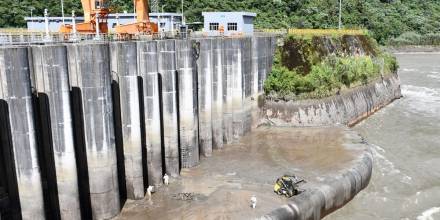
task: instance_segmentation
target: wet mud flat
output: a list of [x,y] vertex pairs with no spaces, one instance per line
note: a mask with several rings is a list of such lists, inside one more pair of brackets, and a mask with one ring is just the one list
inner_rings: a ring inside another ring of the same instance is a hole
[[[301,128],[260,127],[241,139],[238,143],[226,146],[221,150],[214,151],[213,156],[209,158],[204,158],[200,165],[194,168],[182,170],[180,178],[172,179],[170,185],[157,188],[151,199],[146,196],[144,200],[128,201],[117,219],[248,219],[259,218],[287,204],[297,203],[298,198],[305,196],[287,198],[276,195],[273,191],[273,186],[277,178],[285,174],[294,174],[308,181],[301,187],[306,190],[305,195],[309,195],[317,189],[329,187],[328,182],[348,169],[352,169],[363,153],[368,152],[368,146],[362,143],[361,138],[354,132],[344,127]],[[250,199],[253,194],[257,197],[257,206],[255,210],[250,207]],[[344,205],[345,201],[334,201],[333,205]],[[303,213],[304,218],[309,214]]]

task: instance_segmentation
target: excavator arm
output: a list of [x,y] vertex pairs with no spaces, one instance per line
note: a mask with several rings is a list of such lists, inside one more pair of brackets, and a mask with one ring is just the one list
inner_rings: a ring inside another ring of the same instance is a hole
[[137,18],[136,22],[134,23],[127,24],[121,25],[116,26],[115,31],[120,35],[131,35],[142,34],[151,35],[158,32],[158,28],[157,24],[150,22],[148,11],[148,0],[133,0],[135,5]]
[[[77,32],[82,33],[92,33],[96,32],[96,23],[98,23],[100,33],[108,33],[108,28],[107,24],[108,14],[110,13],[109,9],[107,5],[107,0],[81,0],[82,5],[84,13],[84,22],[76,25]],[[72,25],[62,25],[60,29],[60,33],[72,33],[73,29]]]

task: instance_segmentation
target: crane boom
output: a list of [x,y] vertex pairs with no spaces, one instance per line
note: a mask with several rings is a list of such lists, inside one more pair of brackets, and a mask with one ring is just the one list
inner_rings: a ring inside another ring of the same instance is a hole
[[[108,33],[107,18],[108,18],[109,10],[107,4],[107,0],[81,0],[82,5],[84,13],[84,22],[76,25],[77,31],[81,33],[94,33],[96,30],[96,22],[99,26],[99,31],[102,33]],[[66,33],[71,33],[73,28],[72,25],[62,25],[59,32]]]
[[133,23],[121,25],[116,26],[115,31],[120,35],[128,35],[145,34],[150,35],[154,33],[157,33],[158,29],[158,28],[157,24],[150,22],[148,11],[148,0],[133,0],[136,10],[136,14],[137,18],[135,23]]
[[[91,21],[91,16],[92,6],[92,0],[81,0],[82,5],[84,13],[84,22],[87,23]],[[93,4],[93,6],[94,5],[96,4]],[[94,0],[93,1],[94,2]]]
[[135,2],[136,12],[137,18],[137,22],[149,22],[148,9],[148,4],[146,0],[134,0]]

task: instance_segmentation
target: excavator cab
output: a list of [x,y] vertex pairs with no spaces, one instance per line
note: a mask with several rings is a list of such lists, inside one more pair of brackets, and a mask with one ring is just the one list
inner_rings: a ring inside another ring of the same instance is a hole
[[275,184],[274,187],[274,192],[279,195],[283,195],[289,198],[293,196],[297,195],[303,192],[303,191],[299,189],[299,184],[304,183],[305,183],[305,180],[301,180],[294,175],[283,175],[283,176],[277,179]]

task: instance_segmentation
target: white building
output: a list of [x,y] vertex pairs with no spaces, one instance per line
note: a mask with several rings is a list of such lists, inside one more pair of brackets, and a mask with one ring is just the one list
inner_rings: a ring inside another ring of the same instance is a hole
[[203,12],[202,14],[204,18],[204,32],[210,36],[214,36],[222,34],[221,31],[225,36],[242,35],[253,35],[254,29],[253,21],[256,16],[256,13],[246,12]]

